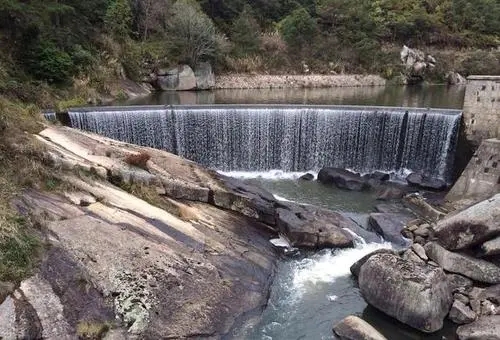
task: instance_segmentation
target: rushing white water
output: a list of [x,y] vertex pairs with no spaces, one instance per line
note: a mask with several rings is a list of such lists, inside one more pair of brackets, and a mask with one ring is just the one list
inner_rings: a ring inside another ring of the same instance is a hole
[[93,108],[71,109],[69,113],[72,126],[128,142],[167,150],[210,167],[227,171],[267,171],[271,169],[279,169],[290,172],[299,172],[328,166],[350,168],[360,172],[370,172],[377,170],[396,173],[404,169],[427,172],[431,176],[447,179],[451,172],[461,111],[454,110],[374,107],[294,106],[229,106],[215,105],[211,106],[174,106]]
[[272,180],[293,179],[297,179],[304,175],[304,174],[309,173],[313,174],[316,179],[317,173],[311,171],[309,172],[289,172],[281,170],[275,169],[276,170],[262,171],[219,171],[221,174],[232,177],[236,178],[245,179],[265,179]]

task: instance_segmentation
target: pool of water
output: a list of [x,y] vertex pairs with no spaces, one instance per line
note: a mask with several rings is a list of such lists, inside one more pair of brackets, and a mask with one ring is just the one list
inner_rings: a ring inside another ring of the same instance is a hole
[[463,108],[463,101],[465,90],[465,86],[424,85],[420,86],[392,86],[360,87],[349,87],[306,89],[301,88],[285,89],[229,89],[209,91],[162,92],[131,100],[120,104],[135,105],[155,105],[170,104],[175,105],[182,104],[186,105],[201,104],[310,104],[392,106],[413,107],[448,108],[459,109]]

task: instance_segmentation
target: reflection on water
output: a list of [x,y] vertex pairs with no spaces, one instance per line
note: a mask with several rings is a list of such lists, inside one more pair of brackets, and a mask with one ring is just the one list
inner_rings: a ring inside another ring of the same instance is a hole
[[391,86],[322,88],[312,89],[295,88],[289,89],[229,89],[209,91],[159,92],[147,97],[139,98],[125,103],[131,105],[160,105],[169,104],[173,105],[216,104],[317,104],[344,105],[365,105],[388,106],[447,108],[462,108],[465,90],[465,86],[449,86],[439,85],[425,86]]

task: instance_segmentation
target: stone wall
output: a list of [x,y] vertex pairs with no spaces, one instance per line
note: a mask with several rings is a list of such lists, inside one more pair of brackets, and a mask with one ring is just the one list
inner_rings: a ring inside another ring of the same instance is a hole
[[[446,197],[450,201],[455,201],[465,199],[476,201],[487,198],[496,193],[500,192],[500,139],[489,139],[483,141],[472,157],[466,168]],[[500,114],[498,118],[500,119]]]
[[475,145],[479,145],[482,140],[490,138],[500,138],[500,76],[469,76],[467,79],[467,86],[464,101],[464,107],[463,107],[467,138]]

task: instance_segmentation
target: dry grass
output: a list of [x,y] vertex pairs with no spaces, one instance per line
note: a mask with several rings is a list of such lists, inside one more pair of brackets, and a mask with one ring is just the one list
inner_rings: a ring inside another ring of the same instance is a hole
[[150,160],[151,156],[150,154],[144,151],[142,151],[137,154],[130,154],[126,156],[124,160],[127,164],[141,168],[148,171],[147,162]]
[[77,336],[81,339],[90,339],[95,340],[100,339],[110,330],[110,326],[107,322],[89,321],[80,321],[77,326]]

